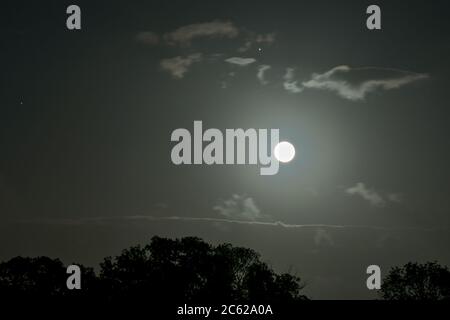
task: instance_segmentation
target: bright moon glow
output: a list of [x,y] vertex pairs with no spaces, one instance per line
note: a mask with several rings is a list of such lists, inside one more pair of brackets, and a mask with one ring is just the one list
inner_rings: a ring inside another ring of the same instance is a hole
[[276,159],[281,162],[285,163],[290,161],[294,158],[295,154],[295,150],[294,146],[290,143],[286,141],[284,141],[277,144],[274,149],[274,154]]

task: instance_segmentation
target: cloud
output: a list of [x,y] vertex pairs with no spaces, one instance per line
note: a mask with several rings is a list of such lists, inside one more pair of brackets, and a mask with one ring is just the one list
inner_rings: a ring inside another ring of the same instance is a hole
[[365,225],[348,225],[326,224],[292,224],[281,221],[252,221],[237,219],[233,219],[206,217],[169,216],[134,215],[136,216],[93,217],[87,218],[46,218],[20,219],[12,220],[16,223],[29,224],[64,225],[75,225],[75,226],[88,224],[105,225],[117,223],[141,221],[178,221],[193,222],[222,223],[259,226],[278,227],[288,229],[300,229],[321,228],[341,230],[346,229],[357,229],[380,230],[386,231],[403,230],[407,231],[418,230],[425,231],[448,230],[448,226],[430,227],[398,226],[397,227],[387,226]]
[[[304,87],[309,88],[333,91],[342,97],[354,101],[359,100],[363,100],[368,93],[378,90],[390,90],[398,88],[415,81],[428,78],[427,74],[416,73],[408,71],[396,69],[370,67],[354,68],[344,65],[333,68],[321,74],[314,73],[309,81],[301,83]],[[357,79],[352,83],[352,77]]]
[[257,78],[262,85],[265,85],[269,83],[265,78],[265,72],[271,68],[271,66],[267,65],[260,65],[259,67],[258,65]]
[[[237,38],[247,40],[245,51],[253,45],[270,45],[275,42],[276,33],[264,33],[260,34],[243,29],[244,37],[241,32],[231,21],[226,21],[214,20],[214,21],[202,23],[195,23],[182,26],[172,31],[163,33],[158,33],[151,31],[141,31],[135,35],[135,40],[140,43],[151,46],[162,45],[176,46],[178,50],[187,49],[179,47],[187,47],[194,43],[196,39],[204,39],[225,38],[232,39]],[[215,63],[219,61],[223,61],[241,67],[247,66],[256,62],[256,58],[250,57],[230,56],[226,57],[224,53],[219,53],[198,53],[187,55],[179,55],[172,58],[167,58],[160,61],[160,67],[171,74],[174,79],[182,79],[189,70],[192,64],[200,62],[209,63]],[[257,78],[261,84],[267,84],[268,82],[264,77],[264,73],[271,67],[267,65],[263,65],[258,68]],[[230,83],[227,79],[219,81],[221,89],[226,89]],[[295,88],[288,89],[295,91]]]
[[213,209],[219,212],[223,216],[233,219],[238,219],[254,221],[263,217],[261,214],[260,210],[256,205],[253,198],[240,195],[234,194],[230,199],[222,201],[222,203],[213,207]]
[[135,37],[138,42],[148,45],[156,45],[158,44],[160,39],[158,34],[155,33],[150,31],[145,31],[137,34],[136,37]]
[[356,185],[345,190],[346,193],[352,195],[358,195],[369,202],[373,206],[381,207],[385,206],[388,202],[397,203],[401,203],[403,200],[403,195],[396,193],[392,193],[385,195],[379,193],[372,189],[367,188],[364,183],[360,182],[356,184]]
[[[182,26],[173,31],[164,33],[161,37],[158,33],[151,31],[140,31],[134,38],[139,42],[150,45],[155,45],[162,43],[173,46],[189,46],[193,40],[200,38],[227,38],[232,39],[238,37],[240,34],[240,30],[230,21],[224,21],[217,20],[209,22],[198,23]],[[254,44],[263,45],[272,45],[275,41],[276,35],[274,32],[263,34],[257,34],[251,31],[246,31],[247,34],[245,38],[246,39],[244,45],[237,50],[240,52],[244,52],[249,50]]]
[[190,45],[191,41],[197,38],[207,37],[208,38],[216,38],[220,37],[235,38],[239,33],[238,28],[235,27],[232,22],[212,21],[212,22],[192,24],[181,27],[172,32],[164,34],[164,38],[168,44],[173,45],[177,45],[186,46]]
[[286,71],[285,75],[283,77],[284,80],[283,85],[284,89],[290,92],[294,93],[298,93],[302,91],[304,89],[298,86],[298,81],[294,80],[294,73],[295,69],[293,68],[287,68]]
[[255,62],[256,62],[256,59],[252,58],[233,57],[226,59],[225,61],[231,64],[235,64],[241,66],[246,66]]
[[249,40],[245,42],[244,45],[239,48],[238,47],[238,52],[244,52],[248,51],[251,47],[253,43],[253,42]]
[[252,33],[248,38],[244,45],[237,50],[240,52],[245,52],[249,50],[253,45],[254,43],[259,44],[271,45],[271,44],[275,42],[275,33],[259,34],[256,35]]
[[173,58],[163,59],[160,64],[163,70],[168,71],[175,79],[179,79],[183,78],[185,74],[193,63],[201,61],[202,57],[202,53],[196,53],[185,57],[179,56]]
[[269,33],[267,34],[260,34],[256,36],[255,42],[257,43],[261,43],[272,44],[275,40],[275,33]]
[[314,242],[316,246],[320,246],[324,244],[326,245],[333,246],[334,246],[334,242],[329,232],[327,231],[323,228],[318,228],[314,236]]
[[386,202],[378,193],[373,190],[367,188],[364,183],[359,182],[354,186],[347,189],[346,188],[346,193],[347,193],[351,195],[358,195],[362,197],[364,199],[370,202],[371,205],[380,207],[385,206]]

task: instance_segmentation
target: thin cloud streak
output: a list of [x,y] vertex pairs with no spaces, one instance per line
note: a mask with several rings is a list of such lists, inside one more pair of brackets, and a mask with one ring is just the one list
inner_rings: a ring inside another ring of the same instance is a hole
[[174,31],[164,35],[164,39],[166,40],[169,45],[177,45],[186,46],[190,45],[191,41],[197,38],[207,37],[208,38],[215,38],[219,37],[234,38],[238,35],[239,31],[230,21],[211,21],[213,22],[200,23],[182,26]]
[[[333,91],[343,98],[355,101],[360,100],[364,100],[367,94],[379,90],[383,90],[385,91],[399,88],[413,82],[428,78],[429,74],[424,74],[393,68],[387,68],[367,67],[353,68],[346,65],[342,65],[333,68],[321,74],[315,72],[311,77],[311,79],[302,83],[302,86],[306,88]],[[356,71],[382,71],[392,73],[388,76],[376,79],[372,79],[368,78],[357,84],[350,84],[347,78],[349,74],[350,74]]]
[[257,79],[259,80],[260,84],[265,85],[269,83],[266,79],[265,76],[265,72],[269,70],[272,67],[269,65],[259,65],[257,69]]
[[255,62],[256,62],[256,59],[252,58],[234,57],[229,57],[231,58],[227,58],[225,61],[231,64],[233,64],[241,66],[246,66]]
[[60,219],[26,219],[14,220],[15,223],[35,223],[33,224],[66,225],[103,224],[120,221],[176,221],[199,222],[218,222],[235,224],[265,226],[280,227],[288,229],[318,228],[339,229],[360,229],[383,230],[417,230],[424,231],[447,230],[449,227],[434,227],[430,228],[414,227],[393,227],[362,225],[349,225],[327,224],[291,224],[280,221],[265,222],[263,221],[251,221],[209,217],[190,217],[172,216],[162,217],[146,215],[137,215],[133,216],[104,217],[84,218]]

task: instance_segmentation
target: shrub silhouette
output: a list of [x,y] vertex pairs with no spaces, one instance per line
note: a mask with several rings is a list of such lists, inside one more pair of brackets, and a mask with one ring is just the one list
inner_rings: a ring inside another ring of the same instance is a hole
[[381,292],[382,297],[387,300],[450,300],[450,272],[447,267],[441,266],[435,262],[428,262],[423,264],[413,263],[410,262],[401,267],[393,267],[382,283]]

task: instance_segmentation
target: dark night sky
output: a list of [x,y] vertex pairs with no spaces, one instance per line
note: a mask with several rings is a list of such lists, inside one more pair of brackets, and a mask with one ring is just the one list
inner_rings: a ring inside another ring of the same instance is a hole
[[[450,163],[448,83],[450,75],[449,6],[446,1],[376,1],[382,11],[382,31],[368,31],[365,25],[368,1],[164,1],[76,2],[82,9],[82,30],[69,32],[65,27],[67,1],[3,2],[0,11],[1,58],[0,143],[0,261],[18,255],[48,255],[92,265],[132,244],[146,242],[154,235],[173,237],[195,235],[213,243],[226,242],[255,248],[277,271],[295,270],[307,283],[306,293],[315,298],[373,298],[374,294],[365,288],[365,267],[377,263],[385,272],[392,266],[411,261],[436,260],[449,266],[450,220]],[[174,166],[170,160],[171,132],[178,127],[192,129],[194,120],[202,120],[205,128],[279,128],[282,140],[292,141],[298,151],[295,159],[274,176],[260,176],[257,166]],[[216,35],[189,37],[182,26],[190,26],[199,33],[216,25]],[[247,65],[226,62],[231,57],[252,58],[256,61]],[[186,40],[168,44],[175,33]],[[259,67],[268,66],[263,78],[257,78]],[[190,65],[176,64],[175,56]],[[340,66],[349,66],[347,72],[334,69]],[[360,89],[378,82],[368,90]],[[164,61],[173,69],[164,69]]]

